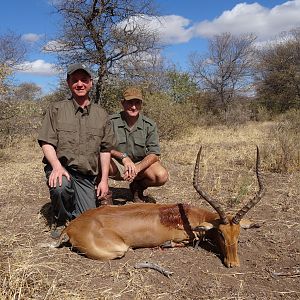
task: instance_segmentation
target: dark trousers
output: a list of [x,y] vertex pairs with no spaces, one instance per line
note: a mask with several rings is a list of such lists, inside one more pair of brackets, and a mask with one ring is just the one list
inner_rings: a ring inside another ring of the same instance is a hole
[[[95,188],[96,176],[87,176],[83,175],[71,170],[66,169],[70,175],[70,180],[69,182],[65,176],[63,176],[62,181],[62,185],[60,186],[57,185],[55,188],[49,187],[51,202],[53,218],[53,222],[57,224],[64,224],[67,220],[71,220],[73,219],[88,209],[95,208],[97,203],[96,191]],[[50,166],[45,166],[45,172],[48,184],[48,180],[52,170]]]

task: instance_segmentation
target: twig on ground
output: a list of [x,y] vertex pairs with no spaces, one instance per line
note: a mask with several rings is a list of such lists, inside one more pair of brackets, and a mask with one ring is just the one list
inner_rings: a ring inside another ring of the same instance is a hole
[[159,272],[165,276],[169,278],[174,273],[170,271],[169,271],[158,265],[150,262],[144,261],[146,262],[141,262],[136,264],[134,267],[137,269],[144,268],[148,268],[153,269]]
[[294,270],[296,271],[288,272],[274,272],[276,271],[270,272],[271,276],[271,277],[275,278],[280,276],[289,277],[299,277],[300,275],[300,270],[298,269]]

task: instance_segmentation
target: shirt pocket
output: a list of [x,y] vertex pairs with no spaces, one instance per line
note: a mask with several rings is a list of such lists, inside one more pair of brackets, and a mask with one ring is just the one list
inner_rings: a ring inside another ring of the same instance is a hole
[[127,140],[125,130],[122,128],[115,132],[116,141],[117,145],[124,144],[126,144]]
[[121,152],[128,152],[129,150],[127,146],[127,139],[126,134],[124,128],[119,128],[119,130],[114,131],[115,139],[116,139],[115,144],[115,149],[116,149]]
[[139,160],[143,159],[146,155],[146,148],[145,139],[142,137],[138,137],[138,136],[134,138],[134,156],[135,156],[137,160]]
[[101,143],[103,136],[103,129],[97,128],[87,127],[87,141],[88,151],[92,153],[98,153],[100,150]]
[[62,150],[72,150],[76,143],[76,129],[75,129],[73,124],[69,123],[60,122],[59,121],[57,130],[58,134],[58,148],[60,148]]

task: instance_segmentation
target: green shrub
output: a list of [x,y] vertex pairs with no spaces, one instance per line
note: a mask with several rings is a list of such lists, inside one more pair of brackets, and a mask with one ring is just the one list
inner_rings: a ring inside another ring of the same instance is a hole
[[187,130],[195,125],[197,121],[196,112],[192,104],[187,102],[181,103],[176,103],[172,101],[169,97],[163,94],[156,94],[147,96],[144,105],[144,114],[153,119],[157,123],[159,132],[160,138],[165,140],[169,140],[184,134]]

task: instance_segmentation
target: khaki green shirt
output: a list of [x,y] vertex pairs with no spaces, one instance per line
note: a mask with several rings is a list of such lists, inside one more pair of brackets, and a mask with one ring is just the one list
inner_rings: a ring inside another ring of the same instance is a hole
[[[99,152],[110,152],[114,145],[115,141],[111,123],[105,110],[96,104],[91,104],[84,109],[79,106],[75,100],[71,99],[53,103],[49,108],[46,114],[39,132],[38,141],[40,145],[45,142],[54,146],[58,158],[64,167],[68,167],[77,172],[87,175],[97,175],[99,171],[98,160],[99,156]],[[47,164],[46,157],[42,161]]]
[[141,161],[143,158],[149,154],[153,154],[160,155],[160,150],[159,141],[156,123],[152,120],[141,114],[140,114],[138,119],[134,127],[130,130],[124,118],[123,112],[110,116],[116,138],[116,150],[122,152],[126,152],[133,162]]

